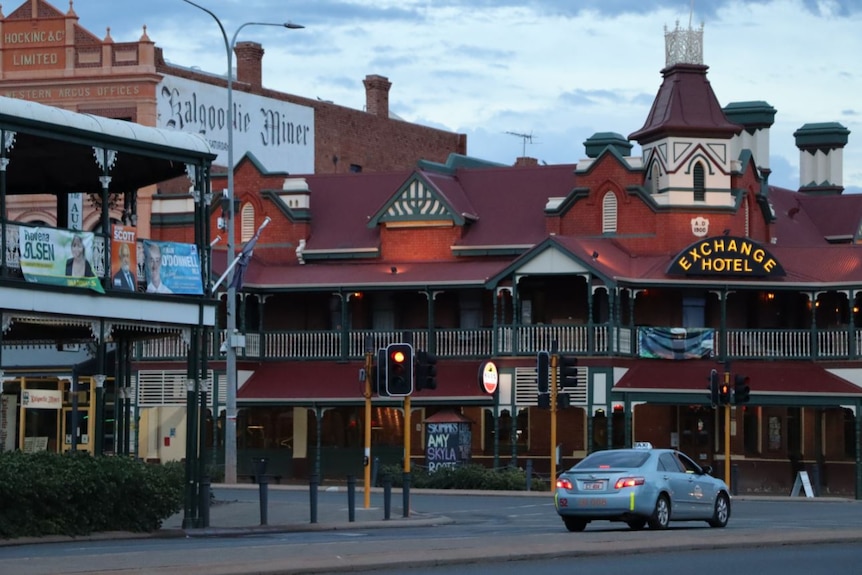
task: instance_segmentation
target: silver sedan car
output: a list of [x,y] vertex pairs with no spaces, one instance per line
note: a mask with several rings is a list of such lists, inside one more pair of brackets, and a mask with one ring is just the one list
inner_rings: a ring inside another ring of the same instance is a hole
[[723,481],[710,475],[711,467],[701,467],[681,452],[671,449],[655,449],[648,443],[638,443],[633,449],[616,449],[594,452],[558,477],[556,484],[555,507],[568,530],[575,532],[583,531],[588,523],[595,520],[623,521],[632,529],[641,529],[648,524],[651,529],[665,529],[671,521],[705,520],[711,527],[726,527],[731,511],[731,500],[729,488]]

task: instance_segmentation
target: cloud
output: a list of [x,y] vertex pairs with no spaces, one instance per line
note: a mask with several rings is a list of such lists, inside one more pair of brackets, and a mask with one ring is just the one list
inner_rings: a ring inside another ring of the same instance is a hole
[[[405,120],[466,133],[470,154],[509,164],[524,151],[520,141],[505,132],[533,133],[535,143],[526,152],[552,163],[577,161],[584,155],[582,142],[596,131],[614,131],[626,136],[642,126],[662,79],[665,27],[704,25],[703,60],[709,67],[708,78],[721,104],[762,99],[777,109],[770,146],[773,181],[797,186],[799,154],[792,133],[805,123],[839,121],[852,132],[844,150],[845,186],[862,186],[862,118],[853,100],[862,90],[862,75],[855,55],[862,52],[862,2],[847,0],[723,0],[697,2],[689,15],[690,3],[677,0],[581,0],[572,3],[555,0],[320,0],[303,3],[280,0],[222,0],[212,5],[230,35],[245,21],[295,21],[307,28],[289,31],[253,26],[244,27],[239,38],[264,45],[263,80],[267,87],[311,98],[318,97],[359,110],[366,104],[362,79],[368,74],[386,75],[392,83],[390,109]],[[74,5],[82,26],[98,34],[109,26],[115,42],[138,39],[145,23],[149,34],[171,62],[222,74],[226,67],[223,36],[211,17],[190,5],[174,0],[153,0],[116,11],[113,0],[90,0]]]

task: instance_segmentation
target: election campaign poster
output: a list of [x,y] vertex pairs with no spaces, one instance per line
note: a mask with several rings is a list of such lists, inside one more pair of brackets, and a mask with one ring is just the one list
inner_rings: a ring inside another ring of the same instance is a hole
[[112,276],[111,287],[117,290],[136,291],[137,285],[137,263],[136,232],[135,228],[112,224],[111,263]]
[[31,228],[21,226],[19,234],[19,244],[21,268],[27,282],[85,288],[104,293],[100,280],[95,274],[93,266],[93,253],[95,234],[91,232],[75,231],[52,228]]
[[203,295],[203,288],[201,274],[200,258],[195,245],[181,243],[144,240],[145,265],[147,284],[146,293]]

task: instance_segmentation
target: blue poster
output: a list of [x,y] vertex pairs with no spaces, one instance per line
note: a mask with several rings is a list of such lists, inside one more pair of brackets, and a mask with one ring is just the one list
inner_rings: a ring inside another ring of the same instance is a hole
[[146,293],[203,295],[200,260],[196,245],[172,242],[160,242],[149,240],[144,240],[145,269],[147,282]]
[[641,327],[637,329],[639,335],[638,356],[645,358],[655,358],[679,360],[684,359],[696,359],[712,357],[714,349],[715,330],[711,328],[675,328]]

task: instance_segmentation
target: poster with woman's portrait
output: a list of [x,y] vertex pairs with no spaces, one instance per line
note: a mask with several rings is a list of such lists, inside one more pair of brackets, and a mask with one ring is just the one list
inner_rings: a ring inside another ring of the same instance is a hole
[[19,231],[19,244],[21,268],[27,282],[85,288],[104,293],[100,280],[96,275],[93,264],[93,256],[95,233],[51,228],[29,227],[22,226]]

